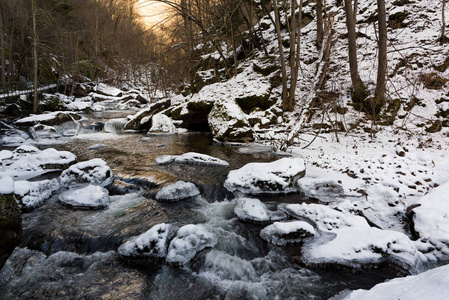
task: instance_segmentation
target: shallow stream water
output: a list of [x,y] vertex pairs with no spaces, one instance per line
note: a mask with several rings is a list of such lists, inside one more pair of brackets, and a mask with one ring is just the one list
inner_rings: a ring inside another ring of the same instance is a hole
[[[326,299],[345,289],[369,288],[379,282],[397,275],[397,271],[386,267],[355,271],[346,269],[312,269],[300,264],[300,245],[279,247],[267,243],[258,236],[264,226],[245,223],[238,220],[232,212],[236,204],[233,196],[222,185],[230,169],[236,169],[250,162],[272,161],[278,158],[269,148],[257,147],[227,147],[214,144],[209,133],[185,133],[174,135],[145,135],[137,133],[105,133],[85,130],[67,143],[50,145],[56,149],[72,151],[82,161],[97,157],[104,159],[111,168],[115,176],[126,185],[140,188],[123,195],[112,195],[109,208],[101,210],[80,210],[68,208],[57,202],[57,192],[40,207],[31,212],[23,214],[23,233],[21,243],[0,272],[0,298],[5,299],[229,299]],[[128,264],[120,258],[116,251],[118,246],[131,237],[141,234],[157,223],[168,222],[179,228],[186,224],[206,223],[218,238],[218,243],[211,249],[205,249],[184,267],[176,267],[165,264],[151,267]],[[202,196],[195,199],[173,203],[163,203],[155,201],[153,196],[161,187],[177,180],[191,181],[201,189]],[[156,157],[167,154],[178,155],[187,152],[199,152],[228,161],[231,167],[179,165],[157,166],[154,161]],[[298,203],[317,200],[306,199],[297,193],[284,196],[258,197],[272,209],[282,202]],[[90,115],[92,123],[121,115],[111,114]],[[104,144],[90,149],[93,145]]]

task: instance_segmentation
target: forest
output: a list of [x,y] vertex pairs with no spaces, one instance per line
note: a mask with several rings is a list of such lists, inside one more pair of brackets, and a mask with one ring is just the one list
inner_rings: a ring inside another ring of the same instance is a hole
[[8,299],[406,299],[449,299],[449,200],[449,45],[446,0],[0,0],[0,237],[0,291]]

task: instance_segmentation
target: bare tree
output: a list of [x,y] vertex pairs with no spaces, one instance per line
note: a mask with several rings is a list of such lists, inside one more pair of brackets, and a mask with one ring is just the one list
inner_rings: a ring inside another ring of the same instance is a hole
[[286,65],[285,56],[283,48],[281,31],[280,26],[280,17],[279,10],[277,5],[276,0],[272,0],[272,3],[275,16],[275,26],[277,37],[278,44],[280,55],[281,66],[282,78],[282,98],[283,108],[285,111],[289,109],[289,101],[287,93],[288,92],[287,85]]
[[441,45],[448,41],[448,39],[445,35],[446,24],[445,21],[445,8],[446,0],[442,0],[442,26],[440,39],[440,43]]
[[32,13],[33,35],[33,59],[34,63],[33,78],[34,85],[33,102],[33,112],[37,114],[39,107],[39,102],[37,90],[38,80],[38,67],[37,46],[38,40],[36,26],[36,14],[37,16],[36,0],[32,0]]
[[317,38],[316,42],[318,49],[321,49],[324,36],[324,32],[323,13],[323,0],[317,0],[316,12],[317,22]]
[[385,0],[377,0],[378,10],[378,22],[379,34],[378,47],[379,51],[378,60],[378,65],[377,82],[375,92],[375,96],[372,104],[373,113],[377,114],[382,106],[385,104],[386,84],[387,58],[387,34],[386,17]]
[[352,0],[344,0],[345,5],[346,23],[347,28],[348,32],[348,50],[349,58],[350,72],[352,84],[354,95],[354,100],[357,102],[361,102],[365,99],[366,95],[366,90],[365,86],[360,77],[358,72],[357,49],[356,42],[355,21],[352,6]]

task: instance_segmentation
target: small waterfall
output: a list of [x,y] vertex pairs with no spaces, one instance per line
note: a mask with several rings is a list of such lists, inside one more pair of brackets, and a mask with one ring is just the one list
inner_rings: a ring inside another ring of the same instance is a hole
[[124,128],[125,124],[129,121],[125,118],[119,118],[117,119],[111,119],[105,122],[104,125],[104,130],[105,132],[114,133],[120,133],[124,131]]

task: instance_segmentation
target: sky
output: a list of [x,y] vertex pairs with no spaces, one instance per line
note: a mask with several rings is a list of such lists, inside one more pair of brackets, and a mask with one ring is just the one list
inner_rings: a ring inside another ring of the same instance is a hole
[[154,28],[158,24],[165,21],[169,16],[167,12],[168,6],[164,4],[157,1],[149,0],[138,0],[135,5],[137,10],[141,16],[142,22],[149,28]]

